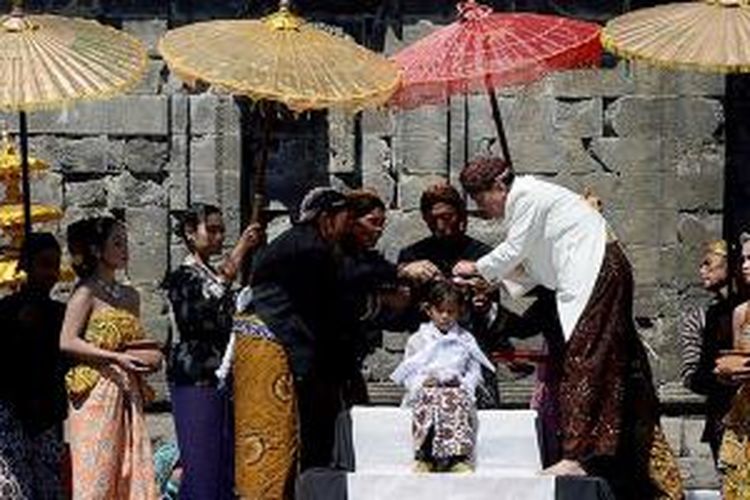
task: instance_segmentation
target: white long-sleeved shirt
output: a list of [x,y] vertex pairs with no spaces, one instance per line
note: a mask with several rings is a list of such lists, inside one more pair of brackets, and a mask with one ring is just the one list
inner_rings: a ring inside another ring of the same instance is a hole
[[434,378],[441,382],[447,382],[455,379],[459,381],[460,385],[473,399],[477,387],[482,379],[481,365],[493,371],[495,367],[481,351],[473,335],[456,324],[446,333],[441,332],[432,322],[420,324],[418,331],[411,335],[407,343],[403,360],[390,376],[392,380],[405,386],[407,390],[403,403],[408,406],[415,400],[417,393],[427,379]]
[[565,340],[569,339],[592,293],[604,256],[607,238],[606,220],[579,195],[563,187],[528,176],[519,176],[514,180],[507,197],[503,223],[508,235],[496,248],[477,262],[477,269],[484,278],[493,283],[497,283],[512,275],[520,264],[532,282],[556,291],[557,307]]

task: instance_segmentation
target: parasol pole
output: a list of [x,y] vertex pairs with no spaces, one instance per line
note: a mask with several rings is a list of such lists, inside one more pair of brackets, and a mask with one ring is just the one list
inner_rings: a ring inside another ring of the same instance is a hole
[[497,97],[494,89],[488,83],[487,90],[491,107],[493,119],[497,129],[498,139],[499,139],[503,157],[508,166],[512,166],[512,163],[507,140]]
[[266,174],[268,161],[270,142],[272,114],[272,107],[268,102],[260,104],[260,110],[262,118],[262,133],[259,153],[255,156],[255,164],[253,182],[253,194],[250,223],[265,223],[262,215],[266,202]]
[[19,116],[19,139],[21,154],[22,186],[23,202],[24,224],[24,228],[25,238],[32,232],[31,208],[31,202],[29,166],[28,141],[28,136],[27,115],[25,111],[20,111]]

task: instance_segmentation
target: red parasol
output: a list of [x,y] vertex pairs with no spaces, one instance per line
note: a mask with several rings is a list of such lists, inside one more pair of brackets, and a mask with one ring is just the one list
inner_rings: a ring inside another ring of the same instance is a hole
[[468,0],[457,5],[459,20],[436,31],[394,55],[393,59],[402,69],[402,86],[389,102],[393,107],[412,108],[420,105],[444,103],[451,95],[484,92],[488,93],[504,157],[510,163],[510,158],[494,87],[529,83],[552,71],[597,65],[601,59],[600,27],[594,24],[556,16],[527,13],[495,13],[490,7]]

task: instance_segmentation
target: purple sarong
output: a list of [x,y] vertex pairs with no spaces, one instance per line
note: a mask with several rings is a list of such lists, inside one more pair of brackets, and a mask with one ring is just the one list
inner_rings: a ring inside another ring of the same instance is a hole
[[179,498],[183,500],[227,500],[234,499],[234,446],[233,415],[229,390],[212,387],[178,386],[172,385],[170,389],[181,463],[183,470]]

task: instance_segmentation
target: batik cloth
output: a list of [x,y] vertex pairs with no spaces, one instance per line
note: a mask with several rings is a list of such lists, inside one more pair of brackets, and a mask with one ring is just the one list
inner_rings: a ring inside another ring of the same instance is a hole
[[235,405],[236,453],[235,470],[237,490],[242,498],[276,500],[292,497],[298,447],[297,407],[293,380],[285,351],[268,327],[255,315],[238,315],[235,319],[233,330],[236,336],[234,373],[235,387]]
[[738,391],[733,401],[729,412],[724,419],[725,429],[719,453],[719,465],[723,473],[723,498],[731,500],[750,498],[750,386],[745,384]]
[[644,347],[638,335],[633,319],[633,283],[631,266],[617,243],[609,243],[592,295],[566,346],[559,394],[562,447],[563,457],[581,462],[590,474],[602,476],[608,481],[617,499],[645,500],[655,498],[682,499],[683,491],[677,463],[659,427],[658,401]]
[[[68,419],[72,468],[73,500],[153,500],[158,498],[151,447],[143,411],[143,383],[138,375],[127,372],[118,366],[111,364],[95,368],[87,365],[80,365],[70,370],[66,379],[71,400]],[[102,308],[93,312],[84,335],[85,339],[103,348],[117,349],[125,342],[142,338],[142,329],[138,318],[124,309]]]
[[[436,460],[458,457],[473,458],[477,424],[476,410],[471,397],[465,390],[459,387],[423,387],[419,392],[413,408],[412,431],[415,454],[419,459]],[[421,452],[427,448],[429,457],[424,457]]]

